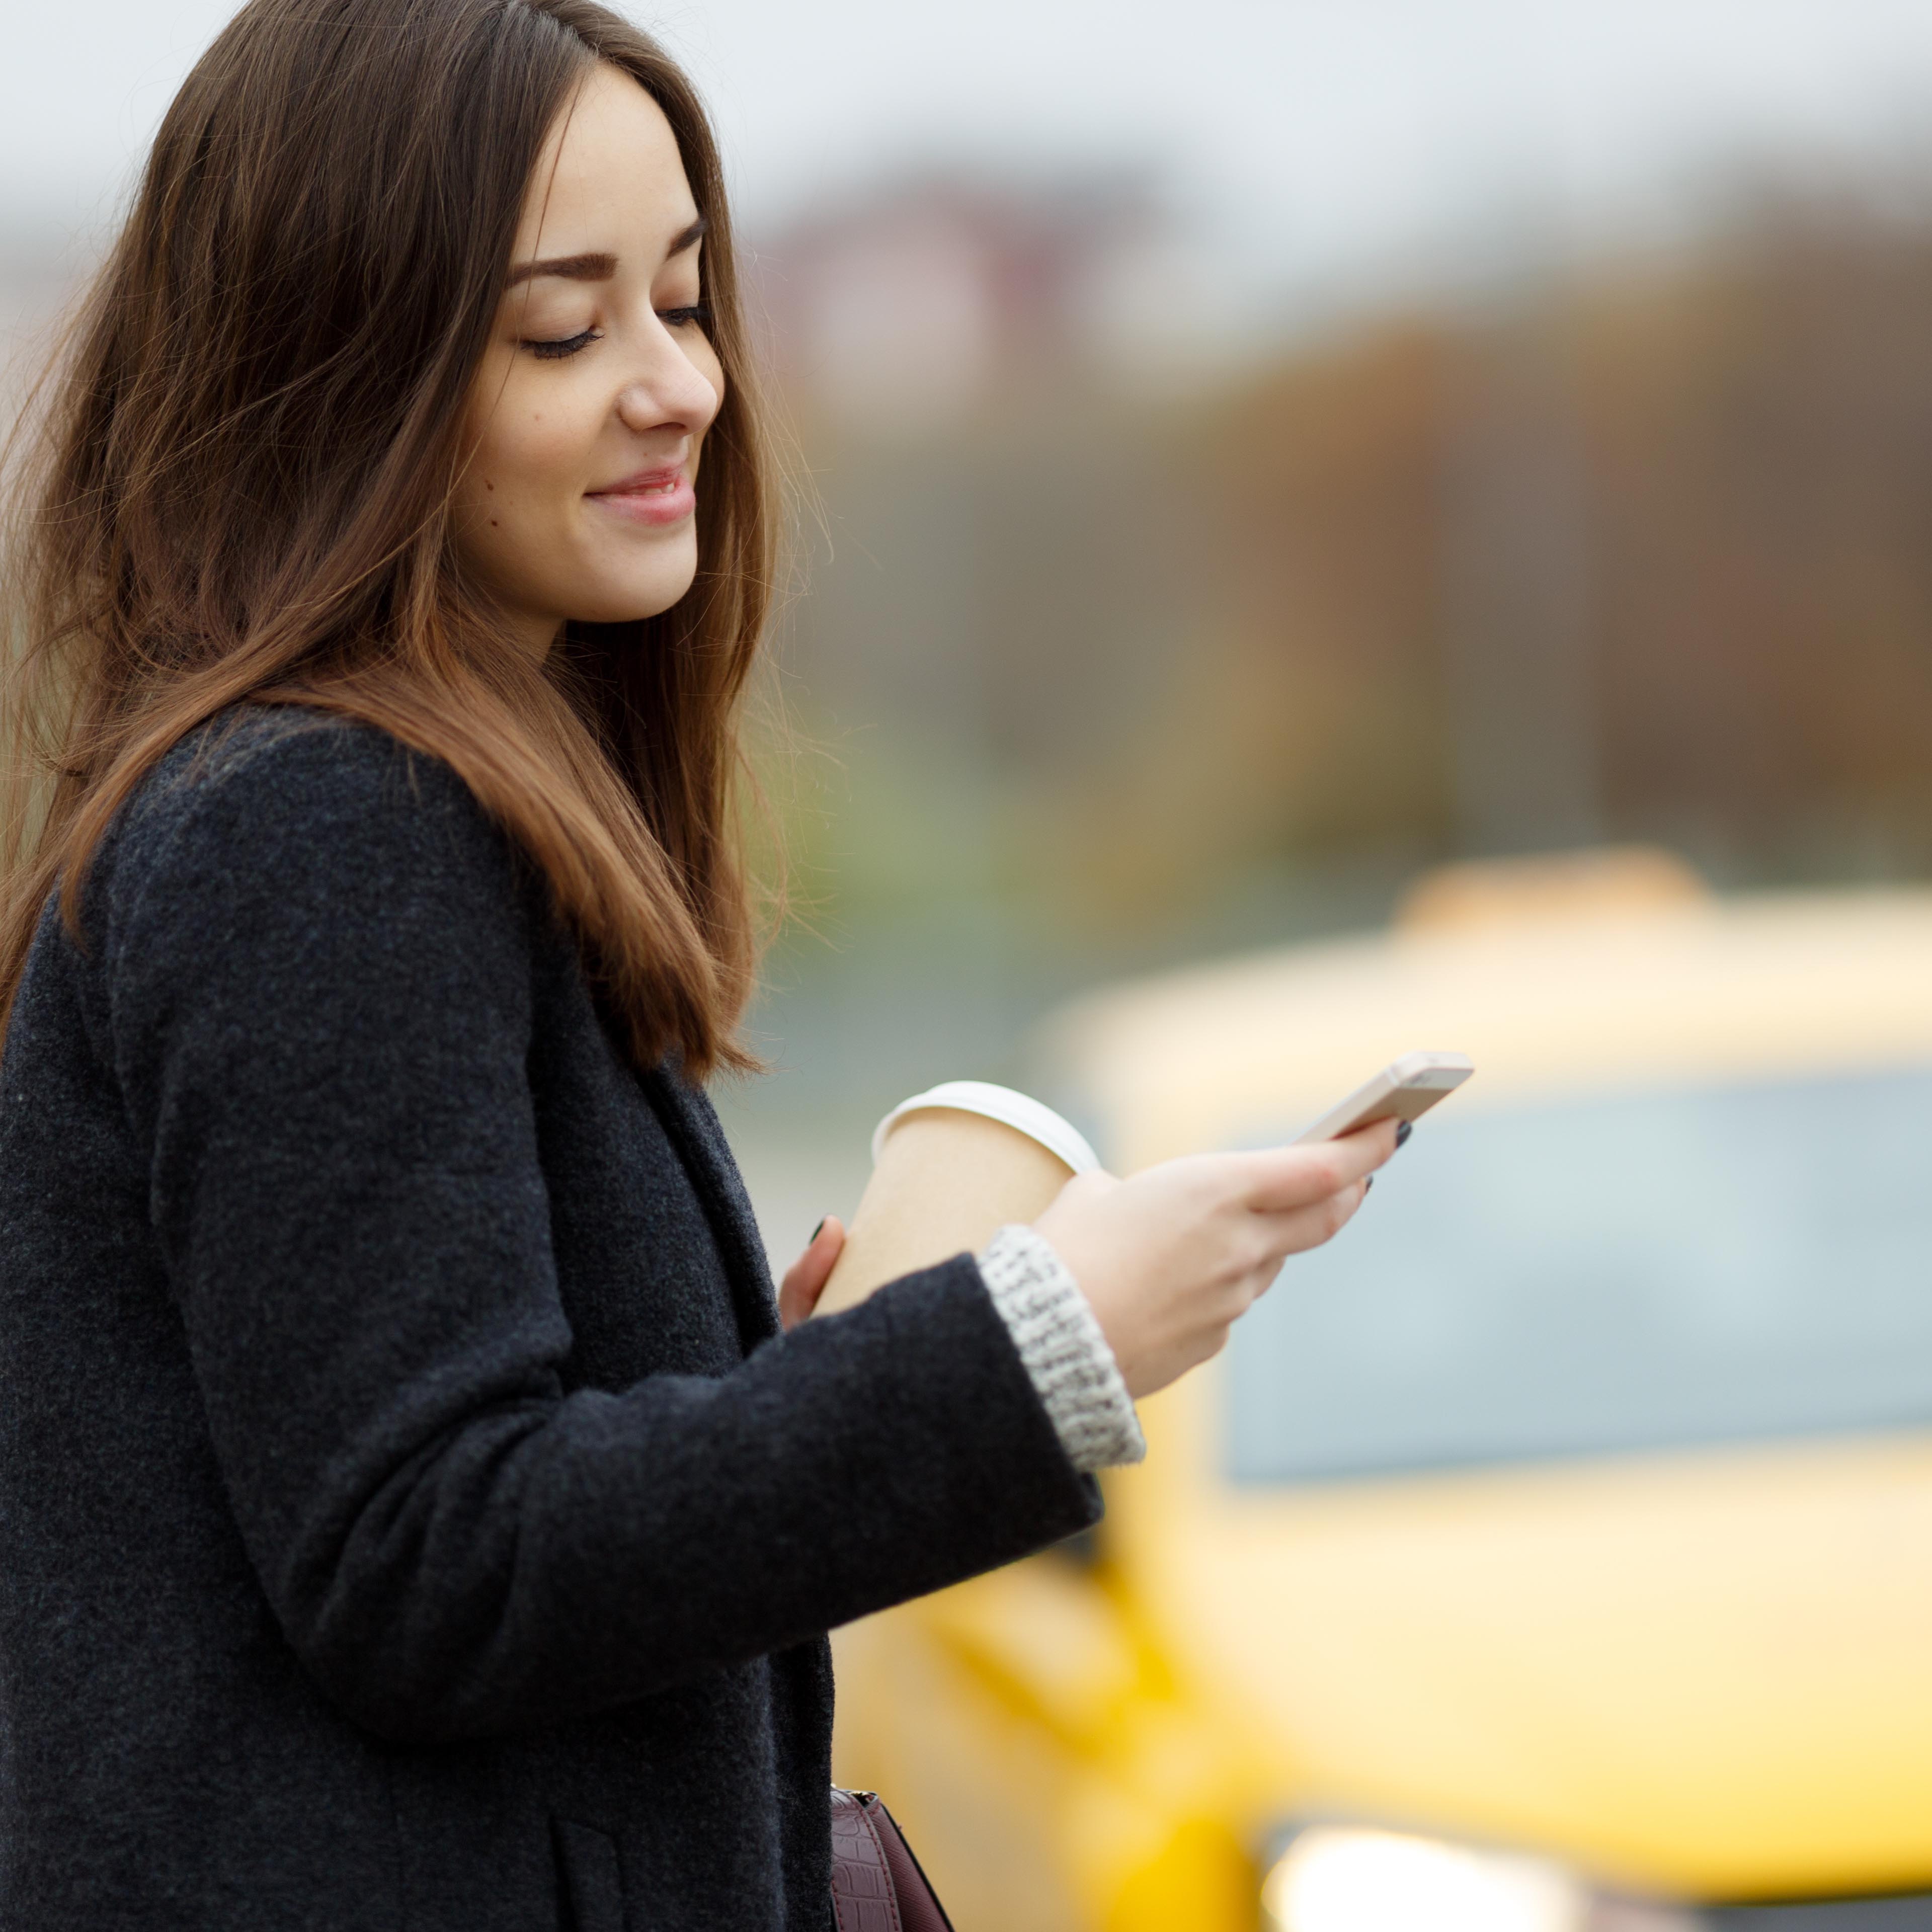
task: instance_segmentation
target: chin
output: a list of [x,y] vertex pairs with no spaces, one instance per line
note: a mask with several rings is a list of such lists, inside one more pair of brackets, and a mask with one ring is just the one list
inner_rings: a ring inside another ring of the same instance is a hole
[[607,625],[637,622],[664,614],[682,598],[691,589],[695,574],[694,568],[674,576],[668,575],[646,585],[632,584],[586,602],[580,596],[572,612],[572,622]]

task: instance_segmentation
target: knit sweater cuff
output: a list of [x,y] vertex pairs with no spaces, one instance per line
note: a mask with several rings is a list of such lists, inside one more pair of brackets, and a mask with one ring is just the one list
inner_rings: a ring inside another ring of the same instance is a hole
[[1132,1403],[1106,1338],[1076,1281],[1048,1241],[1029,1226],[1011,1223],[1001,1228],[978,1259],[979,1270],[1070,1462],[1083,1473],[1143,1460],[1146,1448]]

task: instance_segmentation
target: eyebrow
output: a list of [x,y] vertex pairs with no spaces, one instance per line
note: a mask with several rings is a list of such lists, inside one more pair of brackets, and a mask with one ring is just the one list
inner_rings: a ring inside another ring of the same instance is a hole
[[[512,287],[536,277],[553,277],[577,281],[597,282],[610,280],[617,271],[617,257],[608,253],[586,253],[568,256],[538,260],[515,266],[510,271],[507,286]],[[666,252],[667,260],[683,254],[698,243],[709,229],[709,221],[701,215],[676,237]]]

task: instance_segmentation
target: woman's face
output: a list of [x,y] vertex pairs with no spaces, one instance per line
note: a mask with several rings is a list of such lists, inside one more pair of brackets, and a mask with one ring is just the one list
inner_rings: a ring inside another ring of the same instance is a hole
[[628,75],[600,64],[550,136],[525,202],[494,334],[465,407],[470,454],[454,495],[456,541],[463,560],[502,603],[532,652],[547,653],[566,620],[619,622],[661,613],[691,586],[697,558],[693,489],[703,436],[720,406],[724,379],[700,307],[700,223],[674,137],[657,103]]

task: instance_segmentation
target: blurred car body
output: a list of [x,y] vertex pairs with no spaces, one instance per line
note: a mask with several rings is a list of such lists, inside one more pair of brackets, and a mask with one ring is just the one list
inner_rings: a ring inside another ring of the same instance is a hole
[[1416,1047],[1468,1051],[1477,1078],[1420,1126],[1357,1222],[1328,1250],[1294,1260],[1220,1360],[1143,1406],[1148,1462],[1107,1476],[1108,1518],[1096,1534],[841,1633],[838,1780],[883,1790],[966,1932],[1884,1932],[1932,1922],[1932,892],[1710,898],[1664,856],[1632,853],[1438,875],[1388,935],[1291,949],[1102,992],[1062,1012],[1045,1036],[1054,1097],[1071,1100],[1116,1172],[1194,1150],[1282,1140],[1383,1064]]

